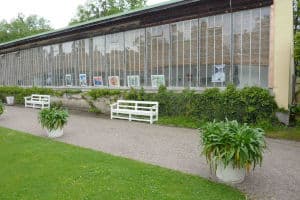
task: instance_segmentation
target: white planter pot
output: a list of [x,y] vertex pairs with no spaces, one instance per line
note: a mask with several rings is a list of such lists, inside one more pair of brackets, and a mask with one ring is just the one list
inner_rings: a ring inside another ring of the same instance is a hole
[[7,105],[14,105],[14,96],[8,96],[7,95],[6,100]]
[[53,138],[61,137],[63,134],[63,129],[56,129],[58,130],[53,130],[51,131],[47,130],[48,137]]
[[240,168],[233,168],[232,164],[230,164],[224,168],[224,164],[221,162],[217,164],[216,174],[217,178],[223,182],[230,183],[240,183],[244,181],[246,172],[244,168],[238,169]]

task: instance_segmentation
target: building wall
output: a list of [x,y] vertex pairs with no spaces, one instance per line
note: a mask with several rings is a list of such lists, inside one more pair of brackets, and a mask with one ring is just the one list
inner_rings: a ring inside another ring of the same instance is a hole
[[[64,87],[70,85],[77,87],[81,86],[80,76],[86,77],[86,86],[94,86],[94,78],[101,77],[104,86],[110,86],[109,79],[115,76],[119,78],[120,86],[126,88],[133,85],[154,88],[153,80],[155,75],[163,75],[165,85],[171,88],[181,88],[190,87],[194,88],[223,87],[229,84],[234,84],[239,87],[252,86],[260,86],[267,89],[269,73],[270,8],[268,7],[254,9],[183,21],[167,24],[94,37],[74,41],[22,50],[18,52],[0,55],[0,85],[10,85]],[[213,81],[213,75],[220,71],[225,75],[223,81]]]
[[272,12],[271,17],[272,30],[271,37],[271,50],[270,63],[271,67],[270,78],[270,86],[273,90],[277,102],[280,107],[288,108],[288,106],[291,102],[292,83],[293,65],[294,65],[293,60],[293,10],[292,6],[293,4],[292,0],[274,0],[274,4],[271,8]]

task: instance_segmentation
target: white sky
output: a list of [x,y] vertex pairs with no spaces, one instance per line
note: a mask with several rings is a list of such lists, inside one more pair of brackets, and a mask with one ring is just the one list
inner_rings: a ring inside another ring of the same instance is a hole
[[[55,29],[60,28],[67,26],[70,20],[76,13],[77,6],[84,3],[87,0],[0,0],[1,5],[0,8],[0,20],[4,19],[10,21],[11,19],[16,17],[18,13],[22,13],[27,16],[33,14],[43,17],[47,19],[51,22],[51,26],[55,28]],[[167,0],[148,0],[148,5],[150,5],[166,1]]]

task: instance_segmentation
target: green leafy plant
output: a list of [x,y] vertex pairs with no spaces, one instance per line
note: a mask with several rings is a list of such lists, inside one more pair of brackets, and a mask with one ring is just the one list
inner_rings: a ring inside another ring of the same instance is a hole
[[50,131],[60,129],[62,129],[67,122],[69,115],[67,110],[55,108],[51,108],[49,109],[44,109],[39,112],[39,121],[42,127],[47,129]]
[[210,122],[201,127],[200,131],[201,133],[201,142],[203,146],[202,154],[206,156],[208,163],[212,164],[216,167],[219,162],[223,163],[225,167],[232,163],[234,168],[245,168],[248,172],[251,167],[255,168],[255,166],[262,163],[264,149],[266,148],[266,143],[264,137],[264,131],[259,128],[252,128],[245,124],[241,125],[236,121],[230,121],[226,120],[221,122]]
[[0,115],[2,115],[4,111],[4,105],[0,99]]
[[54,101],[56,102],[51,102],[51,107],[50,105],[51,108],[62,109],[63,107],[63,102],[61,101]]
[[48,88],[39,88],[37,87],[25,88],[14,86],[1,86],[0,89],[0,98],[3,102],[4,101],[6,96],[15,96],[15,102],[18,104],[24,104],[24,97],[29,96],[33,94],[45,94],[54,96],[58,96],[58,92],[52,89]]
[[121,90],[117,90],[105,89],[94,89],[90,90],[87,94],[89,96],[94,100],[97,100],[98,98],[112,96],[121,96],[122,93]]
[[300,113],[300,104],[292,104],[290,105],[289,106],[289,110],[290,114],[295,115]]

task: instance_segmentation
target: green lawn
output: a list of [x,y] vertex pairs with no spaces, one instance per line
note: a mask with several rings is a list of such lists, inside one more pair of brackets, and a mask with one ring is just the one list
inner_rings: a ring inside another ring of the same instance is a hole
[[[267,127],[271,130],[266,129],[266,136],[271,138],[282,139],[298,141],[300,141],[300,120],[298,119],[299,122],[297,123],[296,127],[273,126],[269,125],[267,125],[272,127]],[[199,120],[185,117],[160,117],[158,122],[156,123],[158,124],[170,126],[182,127],[189,128],[199,128],[204,123]]]
[[79,199],[106,199],[110,200],[117,199],[160,199],[172,199],[189,200],[193,199],[210,200],[226,200],[245,199],[244,195],[237,190],[225,185],[214,183],[202,178],[127,159],[87,149],[77,147],[54,141],[49,139],[37,137],[0,127],[0,199],[26,199],[30,200],[37,199],[70,199],[74,200]]
[[267,131],[266,136],[267,134],[267,137],[278,139],[285,139],[289,140],[300,141],[300,127],[294,127],[292,128],[283,128],[280,130],[271,131]]

